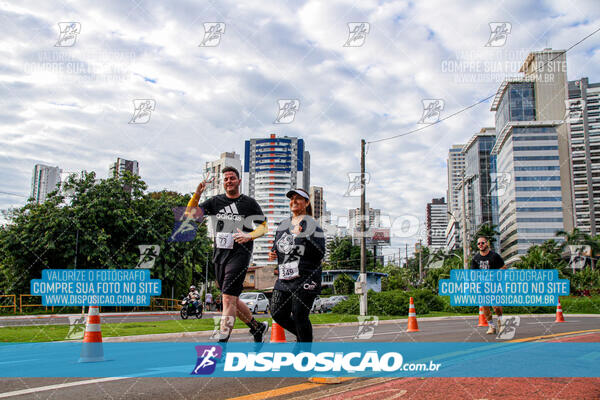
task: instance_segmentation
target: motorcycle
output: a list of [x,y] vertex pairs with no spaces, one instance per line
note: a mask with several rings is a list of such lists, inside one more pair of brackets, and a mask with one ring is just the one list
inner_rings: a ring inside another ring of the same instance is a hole
[[201,319],[203,314],[203,304],[199,301],[197,310],[192,301],[188,296],[182,296],[181,306],[182,306],[180,313],[182,319],[186,320],[189,316],[193,316],[195,315],[197,319]]

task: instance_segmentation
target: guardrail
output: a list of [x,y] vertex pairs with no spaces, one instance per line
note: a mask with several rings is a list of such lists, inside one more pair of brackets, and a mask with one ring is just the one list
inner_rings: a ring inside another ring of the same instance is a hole
[[0,295],[0,298],[12,298],[13,305],[0,305],[0,308],[13,308],[13,312],[16,313],[17,306],[16,301],[16,295]]
[[[165,298],[151,297],[151,301],[149,306],[124,307],[125,306],[107,307],[105,308],[112,308],[118,312],[125,312],[124,308],[133,311],[141,311],[148,308],[152,311],[157,310],[162,310],[167,311],[178,310],[181,308],[179,299]],[[19,313],[23,313],[23,310],[27,308],[38,307],[42,307],[47,311],[49,307],[39,303],[32,303],[31,297],[41,297],[28,294],[20,294],[18,307],[19,309]],[[12,299],[12,304],[5,304],[0,300],[0,309],[5,308],[12,308],[14,313],[17,314],[17,295],[0,295],[0,299],[4,298]],[[51,311],[54,312],[54,306],[51,306]]]
[[[24,298],[30,297],[28,298],[35,297],[33,296],[35,295],[27,294],[20,294],[19,297],[19,312],[22,313],[24,307],[45,307],[45,310],[48,310],[48,307],[43,305],[44,304],[23,304],[23,298],[26,297]],[[54,306],[52,306],[50,311],[54,311]],[[36,297],[40,297],[42,296],[34,296]]]
[[180,310],[180,300],[176,299],[168,298],[163,298],[151,297],[151,302],[150,306],[152,311],[156,309],[169,310]]

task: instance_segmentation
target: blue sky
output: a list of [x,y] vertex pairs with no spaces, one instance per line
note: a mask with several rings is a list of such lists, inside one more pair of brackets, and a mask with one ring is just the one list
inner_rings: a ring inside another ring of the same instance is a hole
[[[600,9],[595,1],[552,2],[494,1],[451,1],[396,2],[366,1],[248,2],[66,1],[60,5],[43,2],[18,1],[3,5],[0,56],[0,159],[2,174],[0,192],[29,195],[32,169],[36,163],[57,165],[65,171],[95,170],[99,177],[107,177],[109,164],[119,157],[140,161],[140,174],[152,190],[193,191],[205,161],[217,158],[224,151],[243,153],[244,139],[272,134],[303,137],[311,154],[311,185],[323,186],[329,208],[334,215],[347,216],[347,208],[359,206],[359,198],[344,196],[348,183],[348,174],[359,170],[360,139],[374,140],[418,128],[423,99],[443,99],[442,117],[495,92],[503,77],[514,76],[529,51],[550,47],[563,50],[600,26]],[[494,117],[487,102],[445,122],[404,138],[369,145],[366,166],[371,175],[367,201],[392,219],[408,215],[424,221],[426,202],[445,195],[447,183],[445,162],[450,145],[465,142],[483,126],[493,126]],[[588,76],[591,82],[600,81],[600,35],[595,35],[568,53],[568,79]],[[153,99],[156,105],[147,124],[130,124],[134,99]],[[292,124],[274,124],[280,99],[298,99],[301,105]],[[60,22],[79,22],[80,29],[73,47],[56,47]],[[492,22],[509,22],[512,28],[503,47],[486,47]],[[204,23],[223,22],[226,29],[217,47],[198,47],[205,35]],[[362,46],[345,47],[351,22],[367,22],[370,29]],[[0,209],[24,205],[25,198],[0,193]],[[394,247],[415,243],[418,235],[394,238]]]

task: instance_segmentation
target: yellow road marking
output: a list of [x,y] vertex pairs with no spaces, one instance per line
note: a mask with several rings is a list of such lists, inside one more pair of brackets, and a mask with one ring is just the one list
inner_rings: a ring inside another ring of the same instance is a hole
[[588,330],[574,331],[561,333],[545,335],[516,339],[505,342],[506,343],[526,342],[529,341],[540,340],[563,336],[576,334],[583,333],[596,332],[600,332],[600,329],[592,329]]
[[[229,400],[255,400],[266,399],[284,395],[296,392],[303,391],[327,385],[326,384],[306,383],[299,384],[247,395],[233,398]],[[600,329],[591,329],[589,330],[584,330],[567,332],[554,334],[530,337],[507,341],[501,343],[515,343],[547,339],[555,337],[594,332],[600,332]],[[461,351],[445,354],[446,357],[463,353],[467,353],[471,351]],[[345,381],[358,378],[349,377],[341,379]],[[495,344],[489,347],[496,347],[499,343],[493,343]]]

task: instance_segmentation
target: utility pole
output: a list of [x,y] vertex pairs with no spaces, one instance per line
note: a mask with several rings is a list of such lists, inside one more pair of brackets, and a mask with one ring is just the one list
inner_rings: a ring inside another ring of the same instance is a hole
[[398,253],[398,267],[401,267],[401,263],[402,259],[401,254],[401,249],[399,246]]
[[359,293],[360,299],[359,303],[360,313],[361,316],[367,316],[367,298],[366,285],[367,281],[366,266],[366,236],[365,238],[366,230],[365,220],[366,212],[366,195],[365,172],[365,140],[361,138],[361,199],[360,203],[361,213],[360,230],[361,234],[360,249],[361,247],[359,285],[360,289]]
[[462,240],[463,244],[463,268],[468,270],[468,249],[467,236],[466,215],[466,211],[465,188],[465,173],[463,168],[462,175],[462,219],[461,217],[462,223],[462,230],[463,236]]
[[422,256],[421,258],[422,252],[422,242],[420,238],[419,241],[419,278],[421,282],[423,278],[422,263]]

